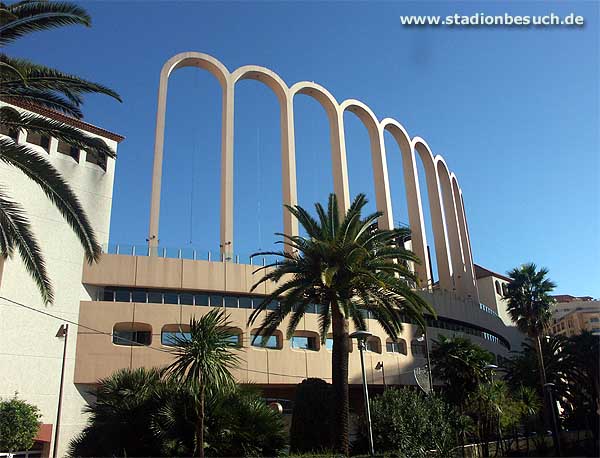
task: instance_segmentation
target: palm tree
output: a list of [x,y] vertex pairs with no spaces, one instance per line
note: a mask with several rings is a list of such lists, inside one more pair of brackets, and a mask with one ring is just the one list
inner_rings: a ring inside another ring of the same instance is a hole
[[346,214],[340,218],[336,196],[331,193],[326,211],[320,204],[315,204],[318,221],[300,206],[285,206],[297,218],[307,236],[292,236],[281,234],[286,251],[265,252],[258,255],[275,255],[278,261],[256,270],[266,272],[251,290],[256,289],[260,284],[271,281],[277,284],[273,292],[265,297],[248,319],[251,325],[270,304],[278,300],[278,308],[269,312],[264,318],[255,337],[271,336],[287,316],[291,315],[287,329],[287,338],[291,338],[295,329],[311,304],[317,304],[321,340],[325,342],[330,326],[333,334],[332,365],[332,382],[334,394],[334,446],[339,453],[348,454],[348,434],[349,408],[348,385],[349,323],[362,330],[366,329],[365,317],[367,312],[384,328],[391,338],[397,339],[407,316],[425,327],[424,310],[435,316],[434,310],[413,289],[417,282],[416,275],[407,267],[407,262],[420,262],[414,254],[394,242],[407,233],[406,229],[382,230],[376,229],[376,221],[383,214],[379,212],[363,217],[361,212],[368,201],[362,193],[357,196]]
[[[98,93],[108,95],[120,101],[118,94],[106,87],[56,70],[21,59],[14,58],[0,53],[0,100],[24,107],[39,107],[60,112],[75,118],[82,118],[81,108],[84,93]],[[56,207],[73,229],[83,246],[87,262],[97,261],[101,252],[90,223],[76,196],[61,175],[47,160],[25,145],[18,144],[16,140],[7,135],[0,138],[0,160],[6,164],[15,167],[40,186],[48,198]],[[25,0],[9,4],[0,1],[0,45],[4,46],[29,33],[72,24],[91,25],[91,19],[84,9],[74,4],[39,0]],[[41,251],[22,206],[8,197],[4,189],[0,188],[0,262],[18,252],[26,268],[36,283],[45,303],[53,302],[53,292]],[[0,126],[14,134],[24,129],[30,132],[54,137],[91,153],[112,157],[116,154],[102,141],[89,136],[62,122],[30,113],[19,112],[7,105],[0,108]]]
[[235,386],[234,378],[230,371],[238,364],[239,358],[233,351],[239,344],[232,338],[231,325],[223,311],[214,309],[199,319],[191,318],[189,326],[189,335],[175,335],[172,340],[174,346],[171,352],[175,357],[175,361],[167,367],[167,372],[177,381],[189,386],[196,400],[197,408],[197,422],[195,432],[195,443],[194,456],[204,457],[204,433],[205,399],[217,393],[222,393]]
[[529,336],[535,344],[540,374],[540,379],[542,387],[546,384],[546,376],[543,358],[541,339],[544,330],[549,324],[552,312],[551,307],[555,300],[549,295],[557,285],[547,278],[548,271],[545,267],[538,270],[534,263],[527,263],[510,271],[507,275],[511,278],[506,296],[508,303],[507,310],[509,315],[520,331]]

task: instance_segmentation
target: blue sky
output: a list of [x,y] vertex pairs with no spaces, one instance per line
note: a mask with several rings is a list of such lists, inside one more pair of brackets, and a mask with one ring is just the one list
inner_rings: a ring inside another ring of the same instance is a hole
[[[10,53],[108,84],[124,97],[123,105],[98,95],[86,99],[85,120],[127,136],[119,149],[111,226],[111,242],[144,244],[147,232],[158,77],[162,65],[170,56],[183,51],[201,51],[217,57],[231,70],[246,64],[263,65],[275,71],[290,85],[299,80],[318,81],[340,101],[353,97],[367,103],[380,118],[393,117],[403,124],[410,135],[425,137],[435,154],[441,154],[458,177],[463,190],[475,262],[502,273],[528,260],[548,267],[560,293],[600,296],[599,234],[600,194],[599,85],[599,7],[597,2],[566,3],[416,2],[272,2],[83,2],[95,21],[92,28],[73,27],[31,35],[6,50]],[[219,218],[220,88],[210,75],[197,69],[181,69],[172,75],[169,87],[160,237],[162,245],[218,251]],[[235,250],[243,254],[270,247],[282,225],[278,106],[274,95],[257,81],[243,81],[236,87],[235,140]],[[303,205],[325,200],[332,187],[328,127],[324,112],[314,100],[299,95],[295,102],[299,202]],[[409,28],[400,26],[399,15],[477,14],[577,14],[585,17],[584,28],[431,27]],[[345,116],[351,194],[366,192],[374,209],[374,192],[367,129],[350,113]],[[408,222],[399,152],[390,137],[386,137],[395,221]]]

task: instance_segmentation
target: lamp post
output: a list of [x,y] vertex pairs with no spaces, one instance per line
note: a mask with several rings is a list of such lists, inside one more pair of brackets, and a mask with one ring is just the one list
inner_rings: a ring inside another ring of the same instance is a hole
[[367,424],[367,433],[369,444],[369,453],[372,457],[374,454],[374,450],[372,430],[371,421],[368,390],[366,376],[364,358],[364,351],[366,347],[366,340],[373,334],[367,331],[355,331],[348,336],[351,338],[355,338],[357,339],[361,362],[362,376],[364,400],[365,404],[365,409]]
[[432,369],[430,361],[430,355],[428,342],[427,331],[426,325],[423,329],[423,331],[422,335],[418,338],[417,337],[417,341],[422,342],[424,341],[425,345],[427,364],[428,373],[428,377],[430,385],[430,392],[433,393],[434,391],[432,376]]
[[387,387],[385,379],[385,372],[384,365],[383,361],[380,361],[376,364],[375,369],[377,370],[381,370],[382,372],[382,376],[384,388],[384,392],[385,391]]
[[60,327],[56,335],[57,338],[64,338],[61,372],[58,401],[56,421],[54,440],[53,453],[53,458],[57,458],[58,450],[58,443],[60,423],[62,403],[62,399],[64,382],[65,365],[66,361],[66,356],[68,332],[68,324],[64,324],[60,326]]
[[[494,364],[489,364],[485,366],[484,365],[484,369],[490,370],[491,374],[491,379],[492,385],[494,382],[494,378],[496,370],[500,367]],[[499,442],[501,446],[501,451],[502,449],[502,437],[500,412],[498,412],[497,416],[498,428],[498,432]]]
[[557,456],[562,456],[562,452],[560,439],[559,428],[556,412],[556,403],[555,403],[552,390],[554,389],[556,385],[550,382],[543,385],[544,389],[547,393],[548,401],[551,413],[553,432],[554,443]]

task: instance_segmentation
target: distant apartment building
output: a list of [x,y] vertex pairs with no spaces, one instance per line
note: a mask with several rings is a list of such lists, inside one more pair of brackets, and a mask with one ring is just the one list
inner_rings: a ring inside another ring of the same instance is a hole
[[556,303],[553,308],[552,321],[548,330],[549,334],[556,335],[562,335],[568,337],[580,334],[585,331],[591,332],[596,335],[600,335],[600,301],[588,296],[579,297],[568,295],[558,295],[554,297]]

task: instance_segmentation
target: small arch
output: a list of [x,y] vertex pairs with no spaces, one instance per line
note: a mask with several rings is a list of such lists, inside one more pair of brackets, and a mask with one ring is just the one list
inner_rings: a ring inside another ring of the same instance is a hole
[[396,340],[387,337],[386,342],[386,353],[393,353],[407,355],[407,347],[406,340],[401,338],[396,339]]
[[381,354],[382,352],[381,340],[379,337],[375,336],[370,336],[366,339],[365,346],[365,351]]
[[152,342],[152,328],[150,324],[139,322],[119,322],[114,324],[112,334],[112,342],[114,345],[127,346],[150,346]]
[[301,350],[320,351],[320,341],[318,333],[310,331],[295,331],[292,336],[290,340],[290,345],[292,349]]
[[231,75],[231,82],[234,86],[239,81],[249,79],[259,81],[263,83],[273,91],[282,105],[288,101],[288,87],[281,77],[276,73],[271,70],[264,67],[253,65],[248,65],[237,68]]
[[191,336],[190,332],[190,328],[189,324],[167,324],[162,327],[161,332],[161,345],[166,346],[174,346],[179,339],[184,340],[189,340]]
[[260,336],[258,328],[251,330],[250,340],[250,344],[253,348],[262,349],[268,349],[281,350],[283,347],[283,333],[279,330],[275,330],[272,335],[268,336]]

